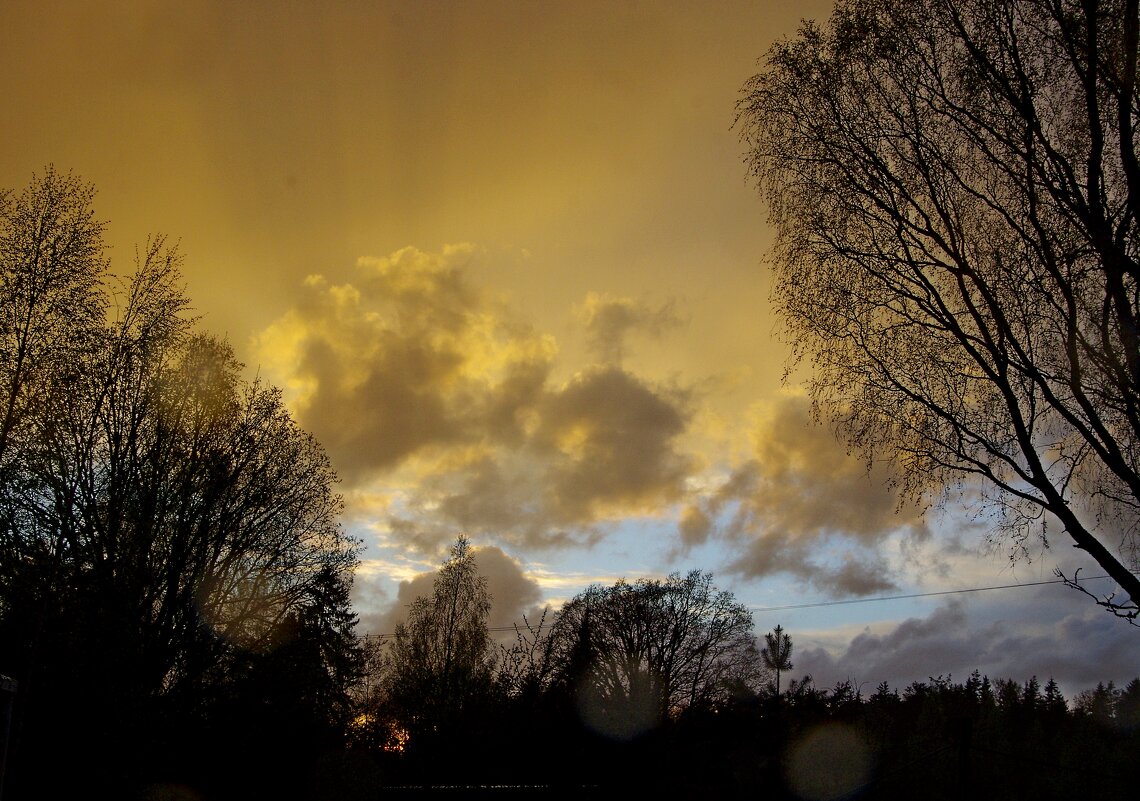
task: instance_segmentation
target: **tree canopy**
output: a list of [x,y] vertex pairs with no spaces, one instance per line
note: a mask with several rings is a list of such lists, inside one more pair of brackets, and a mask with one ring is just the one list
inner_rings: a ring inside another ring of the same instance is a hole
[[596,727],[623,736],[633,736],[686,709],[712,706],[755,684],[760,664],[749,611],[728,592],[716,590],[710,574],[694,571],[684,576],[675,573],[663,580],[620,581],[608,587],[594,585],[565,604],[558,613],[551,636],[557,678],[570,684],[577,696],[581,714]]
[[1056,524],[1124,590],[1125,599],[1109,594],[1097,602],[1133,621],[1140,611],[1140,328],[1140,167],[1136,146],[1137,2],[1121,0],[841,0],[827,24],[805,23],[797,36],[772,46],[763,70],[746,84],[737,110],[750,169],[766,193],[776,231],[773,299],[798,361],[811,362],[810,393],[817,406],[868,459],[895,459],[907,490],[920,495],[967,482],[1001,513],[997,529],[1017,557]]

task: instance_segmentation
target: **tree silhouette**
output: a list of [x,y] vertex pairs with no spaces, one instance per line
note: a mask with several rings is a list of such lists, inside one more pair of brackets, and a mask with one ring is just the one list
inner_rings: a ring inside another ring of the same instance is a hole
[[[123,749],[115,770],[126,772],[182,724],[199,717],[254,653],[277,647],[287,628],[331,642],[333,629],[352,641],[347,610],[347,590],[359,545],[340,530],[336,477],[321,447],[294,423],[275,388],[242,379],[242,366],[227,343],[196,330],[181,281],[181,255],[158,236],[137,251],[134,275],[117,280],[108,276],[100,223],[93,221],[91,186],[48,169],[15,198],[4,195],[0,225],[0,581],[0,672],[19,679],[13,738],[21,756],[12,763],[29,783],[38,760],[64,753],[92,768],[114,746]],[[351,671],[339,671],[333,649],[321,647],[313,657],[339,681],[351,681]],[[68,781],[70,776],[54,773],[36,780]]]
[[409,607],[407,621],[397,626],[383,667],[386,703],[413,737],[442,733],[446,734],[464,718],[466,712],[484,698],[491,688],[493,673],[493,658],[487,620],[491,602],[484,577],[479,574],[474,553],[467,538],[460,535],[434,579],[432,596],[417,598]]
[[791,660],[793,646],[790,635],[786,634],[780,625],[777,625],[773,631],[765,634],[765,646],[760,653],[765,667],[775,673],[775,693],[777,697],[781,694],[780,681],[782,673],[791,670],[794,666]]
[[95,219],[90,205],[96,190],[73,175],[62,175],[49,166],[42,176],[36,176],[19,195],[0,191],[0,400],[0,469],[9,463],[9,452],[15,438],[26,445],[33,432],[36,406],[43,391],[53,383],[73,377],[67,368],[86,361],[94,334],[101,327],[107,304],[101,285],[108,265],[103,254],[103,223]]
[[773,298],[798,360],[809,359],[816,368],[808,386],[814,402],[869,459],[889,459],[900,468],[904,488],[918,496],[965,480],[981,486],[1003,517],[1012,557],[1027,552],[1034,536],[1045,546],[1053,520],[1110,575],[1129,598],[1101,597],[1097,602],[1131,621],[1140,613],[1140,297],[1140,160],[1135,147],[1138,6],[1134,0],[1093,0],[1077,3],[1024,0],[841,0],[826,26],[806,23],[797,37],[772,46],[764,70],[747,84],[738,108],[751,171],[766,191],[777,236]]
[[606,731],[627,738],[687,709],[711,707],[726,700],[736,687],[755,685],[756,652],[751,615],[730,593],[714,588],[711,574],[694,571],[683,577],[675,573],[664,580],[620,581],[609,587],[595,585],[562,606],[552,632],[559,676],[573,684],[584,713]]

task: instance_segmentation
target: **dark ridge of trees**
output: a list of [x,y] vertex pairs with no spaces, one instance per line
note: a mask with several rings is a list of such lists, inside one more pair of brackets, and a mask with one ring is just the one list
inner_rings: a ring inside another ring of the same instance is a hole
[[[398,786],[430,784],[442,774],[444,785],[534,784],[542,793],[578,797],[636,791],[683,797],[712,793],[721,798],[807,798],[956,799],[960,798],[1113,799],[1129,797],[1140,775],[1134,754],[1140,739],[1134,720],[1135,692],[1126,693],[1106,686],[1079,695],[1070,708],[1051,681],[1043,688],[1037,679],[991,681],[975,672],[962,684],[941,676],[897,690],[882,684],[868,697],[850,680],[829,689],[817,688],[809,676],[793,680],[783,694],[741,694],[713,707],[687,710],[631,737],[623,732],[604,734],[552,688],[544,699],[506,695],[498,702],[494,719],[481,731],[495,746],[486,750],[473,740],[466,745],[480,754],[456,776],[421,754],[415,764],[399,753],[379,754],[386,781]],[[454,760],[454,751],[439,750],[434,760]]]
[[[638,791],[673,797],[805,798],[957,799],[961,798],[1114,799],[1127,796],[1140,778],[1135,752],[1140,742],[1140,678],[1122,690],[1103,684],[1066,702],[1055,681],[991,679],[975,671],[963,683],[941,676],[898,689],[881,682],[869,696],[850,680],[819,689],[809,675],[792,679],[778,692],[774,675],[756,647],[750,615],[704,573],[591,587],[556,611],[518,625],[516,643],[501,649],[491,674],[487,672],[485,588],[473,575],[455,583],[456,565],[471,558],[462,538],[439,574],[431,597],[417,600],[397,641],[370,646],[381,651],[351,739],[351,753],[366,758],[372,781],[397,793],[411,787],[529,785],[528,794],[585,798]],[[452,619],[451,608],[476,610],[465,620],[485,633],[456,636],[454,651],[467,653],[473,680],[445,683],[446,629],[434,622]],[[789,672],[792,636],[779,627],[768,635],[769,660]],[[430,631],[431,647],[408,648],[409,628]],[[408,695],[405,675],[432,676]],[[445,698],[452,713],[429,715]]]
[[1137,73],[1139,15],[1136,0],[839,0],[829,22],[806,22],[798,34],[771,47],[762,71],[746,84],[738,109],[749,169],[766,194],[776,235],[772,298],[798,362],[812,363],[809,391],[816,406],[866,458],[895,464],[905,490],[919,497],[970,482],[1004,521],[993,533],[1015,559],[1049,543],[1050,528],[1056,526],[1118,583],[1119,593],[1093,599],[1132,623],[1140,613],[1140,200]]

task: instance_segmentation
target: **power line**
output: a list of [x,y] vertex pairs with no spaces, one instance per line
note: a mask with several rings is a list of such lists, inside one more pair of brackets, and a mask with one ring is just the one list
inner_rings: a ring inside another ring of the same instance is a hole
[[[854,604],[932,597],[1020,588],[1065,583],[1064,578],[1040,581],[983,587],[965,588],[921,593],[901,594],[896,595],[814,602],[778,606],[750,608],[751,612],[758,613]],[[488,627],[488,632],[507,632],[516,631],[520,627],[512,626]],[[1107,579],[1111,578],[1108,574],[1074,579],[1079,582]],[[551,627],[553,622],[525,627],[531,632]],[[361,638],[390,638],[392,634],[367,634]]]
[[[983,587],[957,589],[922,593],[902,594],[897,595],[815,602],[768,607],[751,608],[752,612],[766,612],[854,604],[884,601],[920,598],[1028,587],[1064,583],[1064,578],[1041,581]],[[1111,578],[1110,576],[1104,575],[1075,579],[1079,582]]]

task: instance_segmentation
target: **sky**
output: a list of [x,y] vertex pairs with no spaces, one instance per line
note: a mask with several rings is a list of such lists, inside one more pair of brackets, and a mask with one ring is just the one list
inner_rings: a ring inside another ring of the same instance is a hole
[[[460,532],[471,538],[494,597],[491,626],[509,626],[596,583],[704,569],[752,610],[760,634],[780,623],[793,636],[795,675],[810,673],[824,688],[842,680],[900,686],[932,676],[1055,677],[1069,696],[1102,680],[1123,683],[1140,673],[1140,634],[1052,580],[1055,566],[1101,575],[1063,541],[1016,562],[965,492],[939,504],[894,495],[888,466],[867,467],[812,418],[798,372],[784,379],[788,348],[769,309],[765,256],[771,242],[764,203],[747,177],[733,107],[770,43],[829,13],[829,2],[199,2],[55,2],[8,0],[0,40],[5,147],[0,150],[0,186],[18,190],[49,163],[96,184],[96,215],[106,220],[114,272],[130,272],[135,246],[157,232],[181,241],[188,292],[205,328],[229,337],[250,372],[282,387],[293,415],[324,444],[342,480],[346,529],[365,544],[353,592],[363,631],[389,634]],[[1015,588],[880,601],[864,599],[1000,586]]]

